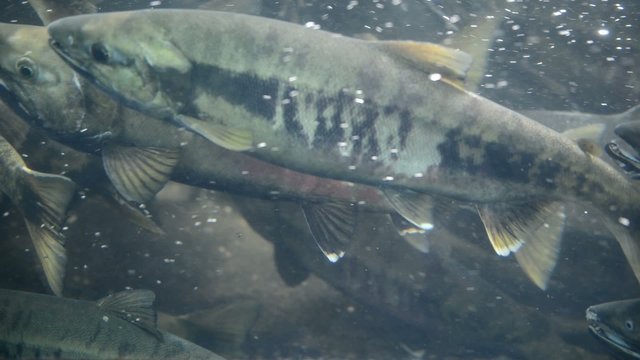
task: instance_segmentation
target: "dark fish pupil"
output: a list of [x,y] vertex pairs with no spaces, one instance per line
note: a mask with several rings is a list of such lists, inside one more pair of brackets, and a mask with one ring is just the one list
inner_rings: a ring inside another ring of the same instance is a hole
[[21,75],[26,78],[31,78],[33,74],[33,70],[28,66],[24,65],[19,68],[19,70]]
[[93,58],[97,61],[102,63],[106,63],[109,59],[109,54],[107,50],[102,44],[98,43],[91,45],[91,50]]

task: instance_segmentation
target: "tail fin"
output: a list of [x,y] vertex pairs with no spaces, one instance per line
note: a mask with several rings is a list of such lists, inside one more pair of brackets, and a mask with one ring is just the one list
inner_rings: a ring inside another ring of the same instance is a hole
[[257,320],[260,309],[259,303],[251,299],[237,299],[232,302],[204,310],[180,316],[175,316],[159,313],[158,322],[158,327],[165,331],[172,333],[218,353],[231,354],[238,352],[247,335]]
[[54,294],[62,296],[63,280],[66,262],[66,254],[63,244],[63,237],[59,230],[60,225],[64,219],[67,207],[73,196],[75,189],[75,184],[69,179],[63,176],[41,173],[26,169],[27,173],[25,179],[27,185],[22,197],[25,201],[23,210],[28,230],[48,283]]

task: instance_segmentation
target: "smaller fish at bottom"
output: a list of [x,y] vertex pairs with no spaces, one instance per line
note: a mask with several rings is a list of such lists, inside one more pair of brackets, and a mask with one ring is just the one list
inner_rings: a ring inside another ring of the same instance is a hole
[[610,302],[591,306],[586,310],[586,317],[589,329],[597,338],[605,343],[612,348],[629,358],[640,359],[640,298],[634,299]]
[[0,313],[3,317],[0,323],[0,358],[43,358],[88,359],[200,359],[223,360],[220,356],[173,334],[159,330],[156,326],[156,314],[153,308],[154,292],[147,290],[129,290],[113,294],[94,302],[71,299],[18,291],[0,289]]

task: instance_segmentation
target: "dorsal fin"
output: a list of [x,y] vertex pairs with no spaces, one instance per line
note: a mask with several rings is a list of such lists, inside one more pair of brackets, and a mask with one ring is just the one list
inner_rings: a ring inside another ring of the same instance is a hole
[[472,57],[463,51],[428,42],[400,41],[382,41],[376,43],[385,51],[390,54],[397,56],[407,61],[416,68],[430,74],[440,74],[443,80],[458,86],[462,86],[462,83],[472,63]]
[[126,290],[121,292],[115,293],[105,297],[97,301],[97,306],[120,318],[129,322],[141,328],[161,340],[163,336],[157,328],[157,314],[153,307],[155,296],[154,292],[149,290]]

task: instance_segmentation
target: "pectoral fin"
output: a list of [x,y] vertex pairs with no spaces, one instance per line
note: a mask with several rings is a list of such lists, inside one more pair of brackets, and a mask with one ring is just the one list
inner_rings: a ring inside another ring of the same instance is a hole
[[253,137],[251,131],[244,129],[236,129],[206,121],[183,115],[176,116],[178,122],[190,130],[202,136],[217,145],[232,151],[243,151],[251,149],[253,146]]
[[293,287],[298,285],[304,281],[309,277],[310,272],[302,263],[295,254],[289,248],[275,242],[274,247],[274,258],[277,271],[280,276],[287,286]]
[[153,306],[155,299],[155,294],[149,290],[126,290],[105,297],[97,301],[97,306],[105,310],[110,314],[121,318],[141,328],[161,340],[163,336],[157,328],[157,316]]
[[304,215],[312,235],[317,244],[329,261],[334,262],[338,261],[344,254],[355,232],[356,218],[356,207],[348,203],[342,203],[326,202],[324,203],[306,203],[302,205]]
[[150,41],[139,43],[140,51],[148,65],[160,72],[172,70],[176,71],[181,74],[188,72],[192,67],[191,63],[187,57],[185,57],[182,51],[169,42],[163,41],[154,41],[151,38]]
[[110,180],[121,195],[128,201],[145,202],[151,199],[166,184],[173,169],[179,159],[179,152],[175,150],[149,147],[150,148],[141,148],[116,144],[105,144],[102,150],[103,165]]
[[518,261],[531,280],[540,288],[545,289],[551,273],[557,261],[564,223],[564,206],[557,202],[538,202],[540,203],[506,204],[499,204],[483,205],[478,207],[479,213],[493,247],[497,254],[504,256],[515,253]]
[[66,177],[42,173],[28,170],[26,175],[27,191],[23,196],[26,201],[23,208],[28,230],[38,257],[49,285],[54,294],[62,296],[63,280],[66,262],[66,252],[63,246],[63,237],[59,232],[59,228],[64,219],[67,207],[75,192],[75,184]]

